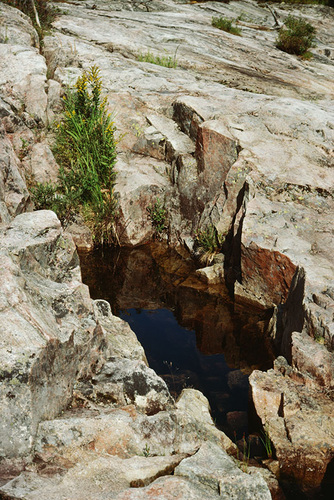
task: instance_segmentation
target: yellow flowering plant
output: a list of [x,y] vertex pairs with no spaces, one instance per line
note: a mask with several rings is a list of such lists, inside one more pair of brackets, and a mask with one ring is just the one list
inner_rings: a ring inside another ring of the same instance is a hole
[[[89,70],[84,72],[77,80],[74,89],[69,89],[63,101],[64,111],[62,118],[55,129],[56,137],[54,153],[60,166],[57,196],[71,201],[72,207],[72,213],[79,211],[83,216],[95,235],[97,244],[111,241],[113,224],[110,222],[114,219],[116,208],[116,203],[113,191],[115,180],[114,166],[116,162],[116,153],[115,126],[112,115],[108,112],[107,99],[101,97],[102,83],[98,66],[92,66]],[[108,220],[107,225],[103,219]]]

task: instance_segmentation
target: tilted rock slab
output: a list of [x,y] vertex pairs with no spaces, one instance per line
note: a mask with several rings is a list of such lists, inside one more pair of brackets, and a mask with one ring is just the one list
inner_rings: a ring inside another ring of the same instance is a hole
[[64,234],[59,221],[54,213],[49,210],[18,215],[9,226],[1,228],[1,264],[0,268],[1,278],[0,297],[1,321],[1,422],[0,457],[26,456],[31,450],[40,421],[54,417],[67,406],[72,396],[73,385],[78,376],[88,374],[101,363],[101,351],[105,342],[102,328],[97,326],[87,286],[82,284],[78,258],[72,238]]

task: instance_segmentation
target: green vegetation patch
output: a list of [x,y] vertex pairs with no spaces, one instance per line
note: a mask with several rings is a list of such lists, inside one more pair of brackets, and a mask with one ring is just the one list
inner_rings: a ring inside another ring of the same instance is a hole
[[83,73],[77,80],[74,90],[69,89],[64,98],[64,111],[63,116],[56,128],[56,138],[53,151],[60,168],[57,184],[37,184],[31,190],[33,200],[36,208],[47,208],[55,211],[63,223],[69,221],[74,214],[80,213],[92,231],[96,244],[111,243],[114,238],[114,224],[116,209],[116,202],[113,191],[115,180],[114,168],[116,161],[116,154],[115,127],[112,117],[108,112],[106,98],[101,98],[101,91],[102,83],[97,66],[92,66],[88,71]]
[[211,264],[214,257],[217,253],[220,253],[225,239],[224,235],[218,233],[216,229],[213,225],[209,225],[202,230],[197,231],[195,235],[195,247],[201,254],[200,258],[201,262],[207,265]]
[[151,203],[147,208],[148,216],[151,221],[152,226],[155,232],[156,238],[160,240],[165,232],[166,232],[168,228],[167,221],[167,212],[164,206],[162,201],[157,197],[156,201]]
[[137,57],[138,61],[142,62],[146,62],[162,66],[169,68],[177,68],[176,53],[174,56],[168,55],[155,55],[149,51],[145,54],[139,54]]
[[233,25],[233,21],[229,19],[221,17],[212,17],[212,26],[235,35],[241,36],[241,29]]
[[299,55],[305,57],[311,57],[309,50],[314,44],[316,29],[310,24],[303,19],[294,17],[290,15],[286,19],[283,27],[280,29],[278,38],[276,41],[276,46],[281,50],[290,54]]

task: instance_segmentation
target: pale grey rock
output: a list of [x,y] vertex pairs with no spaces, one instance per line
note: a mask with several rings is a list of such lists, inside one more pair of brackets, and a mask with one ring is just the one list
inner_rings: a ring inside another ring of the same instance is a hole
[[43,58],[40,62],[39,60],[41,74],[28,73],[28,71],[32,71],[32,68],[27,68],[27,75],[19,82],[14,85],[14,92],[17,93],[18,98],[24,102],[24,109],[28,116],[34,120],[37,126],[41,127],[47,125],[47,116],[46,111],[47,105],[46,82],[46,66]]
[[123,459],[116,456],[97,457],[92,460],[86,459],[71,468],[64,477],[57,475],[48,480],[33,473],[23,473],[17,478],[9,482],[2,489],[2,493],[29,500],[37,499],[56,500],[69,498],[73,499],[111,499],[116,497],[118,493],[130,487],[142,487],[150,483],[160,476],[171,474],[183,457],[183,454],[165,457],[136,456]]
[[2,119],[11,115],[13,115],[13,113],[10,106],[4,100],[0,98],[0,118]]
[[[147,119],[172,145],[174,131],[181,137],[170,118],[176,122],[184,133],[197,143],[197,162],[190,141],[183,150],[175,164],[164,168],[170,178],[156,196],[164,197],[171,219],[170,238],[186,237],[201,224],[213,222],[222,234],[232,232],[237,238],[242,231],[241,284],[237,282],[235,287],[236,297],[266,307],[286,299],[295,264],[303,265],[302,241],[305,252],[320,245],[316,241],[307,246],[310,235],[325,237],[328,249],[332,242],[328,229],[317,232],[313,209],[322,210],[321,217],[327,228],[332,208],[329,194],[332,184],[332,165],[333,113],[328,97],[332,92],[332,64],[316,59],[304,62],[275,48],[275,21],[269,9],[260,8],[251,2],[232,2],[228,5],[220,4],[181,5],[173,3],[150,2],[149,13],[134,10],[106,11],[104,3],[97,3],[95,11],[78,6],[66,6],[65,13],[54,23],[57,33],[46,38],[46,49],[57,79],[63,83],[73,83],[80,72],[80,66],[87,68],[93,61],[100,65],[102,77],[109,92],[109,103],[116,113],[120,133],[127,133],[121,148],[124,152],[133,150],[161,159],[163,154],[160,136],[147,129]],[[129,186],[136,184],[132,175],[121,174],[128,169],[123,162],[119,164],[119,187],[121,214],[120,231],[122,244],[129,245],[143,243],[153,235],[143,207],[149,199],[144,187],[130,191]],[[206,161],[202,154],[203,131],[213,143],[213,153],[217,144],[229,144],[230,150],[224,169],[219,168],[221,161],[211,154],[212,167],[201,172]],[[156,55],[156,47],[169,54],[177,52],[178,68],[172,69],[137,61],[136,56],[149,50]],[[332,18],[331,10],[325,8],[326,20],[322,26],[320,12],[310,6],[300,8],[302,15],[312,19],[318,30],[320,44],[329,42],[328,27]],[[241,14],[243,37],[237,37],[211,27],[212,14],[236,19]],[[272,287],[264,269],[276,270],[276,249],[282,261],[277,274],[284,275],[282,265],[288,269],[285,278]],[[321,330],[320,314],[308,293],[308,311],[316,329]],[[297,212],[303,219],[303,225],[297,227],[289,220]],[[292,207],[284,221],[276,215],[288,207]],[[258,273],[248,266],[250,258],[256,261]],[[280,6],[279,13],[282,22],[288,13]],[[146,31],[137,32],[138,23],[145,23]],[[321,333],[327,338],[332,337],[327,326]],[[312,97],[312,102],[302,101],[301,96]],[[155,170],[163,171],[164,167],[156,162]],[[311,273],[313,262],[312,258],[306,271]],[[287,250],[286,243],[299,241]],[[130,200],[134,202],[131,210],[126,210]],[[257,260],[257,253],[263,253],[264,259]],[[170,182],[174,185],[171,203]],[[282,236],[276,243],[278,230]],[[230,262],[232,273],[236,263]],[[327,269],[325,260],[320,266]],[[176,161],[173,152],[170,161]],[[218,173],[210,180],[213,171]],[[283,232],[286,223],[289,230]]]
[[[25,472],[2,488],[3,494],[26,500],[40,499],[45,500],[67,500],[70,495],[71,500],[107,500],[116,498],[120,500],[143,499],[148,495],[164,499],[190,500],[215,499],[220,497],[206,488],[194,484],[182,478],[166,475],[170,473],[180,459],[177,455],[173,457],[155,457],[151,458],[135,457],[123,460],[116,457],[102,457],[91,462],[87,461],[75,467],[66,474],[64,478],[57,476],[50,478],[40,477],[33,473]],[[159,475],[163,476],[144,487],[145,482]],[[128,487],[131,483],[142,487]]]
[[203,500],[220,499],[219,494],[214,492],[212,489],[205,487],[197,483],[194,483],[182,477],[172,476],[164,476],[154,481],[155,482],[145,488],[126,490],[117,496],[117,500],[145,500],[150,497],[154,498],[158,498],[162,500]]
[[[318,384],[324,387],[326,391],[332,391],[334,388],[334,357],[333,353],[328,351],[325,346],[320,344],[309,337],[307,334],[303,333],[293,332],[292,337],[292,354],[293,366],[297,368],[298,371],[309,376]],[[318,341],[322,339],[318,337]]]
[[0,16],[1,20],[0,25],[0,44],[14,45],[31,46],[38,47],[39,43],[38,36],[35,29],[34,29],[30,18],[20,11],[4,3],[1,3],[0,8]]
[[185,154],[190,154],[195,152],[195,148],[193,143],[190,138],[179,130],[175,121],[162,115],[148,115],[147,119],[151,125],[155,127],[166,139],[166,159],[171,162],[176,161],[180,155]]
[[0,222],[8,223],[15,216],[29,208],[29,194],[25,182],[25,180],[20,170],[19,161],[15,154],[13,147],[6,135],[2,127],[0,125],[0,210]]
[[[154,235],[154,230],[149,219],[147,208],[156,202],[158,197],[163,204],[169,185],[168,174],[162,175],[160,168],[156,168],[162,160],[152,159],[148,160],[144,157],[137,155],[132,155],[129,157],[119,156],[116,167],[117,173],[117,178],[114,192],[119,193],[117,228],[118,239],[121,245],[129,246],[147,243]],[[163,162],[163,166],[167,165]]]
[[0,343],[1,357],[1,444],[0,453],[1,457],[25,456],[30,452],[39,422],[46,418],[52,418],[65,408],[71,399],[73,386],[77,376],[89,373],[92,366],[99,365],[103,343],[103,335],[93,319],[93,310],[87,287],[82,284],[78,259],[73,242],[69,237],[64,236],[59,221],[54,213],[49,210],[18,215],[10,225],[1,229],[1,304],[2,327]]
[[249,475],[256,474],[256,475],[260,474],[263,478],[269,488],[272,500],[287,500],[279,484],[278,480],[274,474],[274,473],[267,469],[261,467],[257,467],[249,466],[247,471]]
[[[222,432],[217,429],[211,417],[209,403],[207,399],[200,391],[193,389],[184,389],[176,403],[178,420],[182,428],[183,427],[188,426],[190,451],[193,445],[190,440],[190,436],[195,443],[200,443],[201,438],[216,443],[229,453],[234,455],[236,452],[236,447],[228,437]],[[184,452],[188,452],[188,448],[181,448]],[[182,435],[180,439],[182,443]]]
[[221,283],[224,282],[224,268],[222,264],[214,264],[214,265],[203,268],[196,270],[196,274],[199,278],[202,281],[210,285],[216,285]]
[[63,109],[61,99],[62,89],[60,83],[54,80],[50,79],[47,82],[47,107],[46,111],[47,115],[47,123],[52,126]]
[[126,358],[130,360],[138,360],[148,364],[144,350],[137,338],[135,334],[131,329],[128,323],[120,318],[112,315],[110,304],[104,300],[100,299],[94,301],[94,310],[95,318],[104,330],[108,344],[106,348],[106,356],[109,357]]
[[18,108],[27,113],[32,119],[35,125],[46,124],[46,114],[47,96],[45,91],[46,75],[46,66],[44,58],[39,53],[37,49],[28,46],[0,44],[0,52],[2,63],[2,69],[0,73],[0,83],[5,92],[11,95]]
[[208,403],[206,399],[199,391],[189,390],[186,397],[181,397],[182,407],[167,411],[161,411],[153,415],[145,415],[141,413],[132,405],[112,409],[113,400],[109,398],[109,408],[105,405],[99,405],[98,399],[88,400],[85,408],[78,410],[74,407],[63,414],[62,418],[46,421],[40,423],[35,448],[36,452],[47,461],[50,456],[57,462],[57,456],[76,464],[92,454],[92,450],[99,455],[103,454],[116,455],[122,458],[146,454],[155,455],[172,455],[176,453],[194,454],[204,441],[211,441],[221,448],[233,453],[236,449],[227,436],[216,428],[207,410]]
[[[261,417],[264,423],[270,420],[270,429],[279,450],[280,467],[289,474],[297,462],[296,476],[309,466],[319,471],[318,482],[330,458],[326,449],[332,430],[313,383],[318,380],[328,392],[332,380],[330,359],[324,349],[315,349],[307,338],[291,332],[303,328],[312,337],[321,337],[333,348],[333,240],[331,231],[333,206],[333,117],[332,10],[322,6],[275,6],[281,24],[289,13],[298,13],[317,27],[316,57],[307,62],[274,48],[277,32],[271,11],[250,1],[223,3],[182,4],[171,1],[129,2],[97,0],[94,9],[91,1],[63,5],[50,35],[45,37],[45,59],[37,52],[37,36],[25,15],[1,3],[0,48],[1,119],[4,127],[0,185],[0,217],[6,223],[29,206],[28,194],[9,137],[18,155],[25,128],[43,127],[57,116],[62,84],[73,85],[83,70],[98,63],[110,107],[115,112],[119,138],[125,134],[119,146],[118,186],[120,204],[119,239],[125,246],[145,243],[154,235],[147,213],[147,206],[159,197],[168,208],[169,238],[173,242],[189,238],[202,224],[213,223],[221,234],[228,234],[231,253],[238,258],[224,261],[224,270],[237,299],[263,307],[275,307],[271,333],[276,345],[300,371],[290,372],[313,393],[303,393],[313,412],[297,399],[295,390],[288,366],[276,365],[274,390],[258,390],[272,414]],[[45,215],[18,220],[6,234],[10,240],[3,250],[2,288],[3,322],[5,335],[3,356],[5,372],[13,382],[3,403],[6,427],[22,404],[21,428],[13,430],[12,442],[5,431],[3,445],[9,453],[26,454],[38,422],[45,417],[52,418],[69,402],[76,370],[67,364],[66,353],[98,370],[109,356],[144,360],[144,354],[125,325],[109,316],[96,318],[86,289],[81,285],[73,244],[67,236],[59,236],[60,225],[48,214],[49,226],[43,225]],[[233,452],[233,445],[214,427],[207,404],[198,393],[183,393],[175,413],[163,411],[147,417],[128,407],[108,437],[113,424],[106,416],[101,430],[91,418],[76,424],[85,437],[81,441],[71,434],[72,417],[40,423],[39,449],[45,454],[41,439],[58,442],[56,436],[63,435],[68,456],[91,452],[91,446],[114,453],[141,453],[147,444],[153,453],[194,452],[206,438]],[[242,38],[218,30],[211,26],[212,15],[241,19]],[[149,51],[156,55],[166,54],[177,57],[178,68],[172,69],[137,61],[137,54]],[[171,495],[183,484],[190,497],[197,494],[192,482],[172,478],[164,483]],[[24,377],[37,364],[35,375],[46,385],[30,391]],[[47,369],[46,360],[53,354],[69,378]],[[110,406],[127,402],[117,381],[112,383],[117,399]],[[92,332],[96,332],[96,344],[79,353]],[[56,403],[40,410],[54,392]],[[283,401],[284,416],[280,416],[282,393],[293,402]],[[320,445],[319,457],[313,453],[314,442]],[[46,84],[46,60],[52,81]],[[141,494],[159,491],[159,483]],[[205,143],[214,154],[204,157]],[[316,424],[328,434],[316,435]],[[56,241],[63,247],[59,255],[55,250]],[[218,156],[214,146],[226,146]],[[307,446],[303,446],[300,432],[306,435]],[[312,366],[313,359],[327,366]],[[292,445],[288,443],[287,432],[292,434]],[[31,413],[31,397],[37,409]],[[46,247],[56,261],[46,256]],[[216,171],[219,182],[210,177]]]
[[85,225],[83,220],[78,220],[74,222],[70,222],[66,227],[65,232],[71,235],[78,251],[84,252],[88,252],[94,249],[94,245],[92,233],[89,228]]
[[[332,279],[332,255],[328,251],[333,245],[330,222],[333,205],[332,195],[333,177],[332,169],[333,113],[331,107],[320,109],[317,105],[290,99],[281,99],[257,95],[235,96],[229,113],[229,98],[225,96],[223,121],[227,123],[242,150],[237,161],[230,167],[225,180],[225,193],[219,191],[207,210],[219,233],[233,233],[235,243],[241,253],[241,274],[232,276],[236,300],[247,301],[252,304],[267,307],[286,302],[298,265],[305,270],[306,276],[304,306],[307,319],[307,328],[310,335],[322,335],[331,346],[333,342],[331,308],[332,298],[327,296],[326,310],[321,308],[314,298],[314,291],[318,291],[318,297],[324,297]],[[175,117],[183,129],[197,136],[199,128],[204,126],[201,120],[208,121],[214,113],[214,100],[195,97],[178,98],[175,104]],[[232,259],[230,265],[232,274],[236,264]],[[198,123],[192,133],[189,124]],[[243,105],[238,110],[238,100]],[[230,267],[226,261],[225,268]]]
[[[110,358],[105,364],[100,372],[92,377],[92,383],[95,391],[101,396],[121,404],[134,404],[138,410],[149,415],[153,415],[161,411],[173,408],[173,400],[163,379],[158,376],[152,369],[148,368],[146,364],[137,360]],[[119,394],[121,395],[119,401]]]
[[23,168],[27,176],[35,182],[42,183],[50,183],[54,184],[57,183],[59,167],[48,144],[48,140],[43,140],[42,142],[38,142],[32,145],[28,155],[23,162]]
[[165,139],[163,135],[153,126],[148,126],[142,133],[138,134],[138,138],[137,142],[133,145],[132,150],[137,153],[149,156],[156,158],[160,160],[164,160],[166,155],[166,148]]
[[215,444],[207,442],[203,444],[199,450],[194,456],[184,459],[175,470],[175,475],[185,477],[195,482],[197,481],[219,493],[220,497],[227,500],[232,499],[257,499],[270,500],[271,496],[267,485],[259,473],[251,476],[241,471],[231,457],[224,451]]

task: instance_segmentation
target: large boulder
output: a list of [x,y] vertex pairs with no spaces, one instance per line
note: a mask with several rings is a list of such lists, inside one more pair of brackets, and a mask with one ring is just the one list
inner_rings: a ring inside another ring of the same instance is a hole
[[5,457],[23,456],[31,451],[39,422],[44,419],[54,417],[67,406],[72,396],[73,385],[79,375],[87,374],[101,363],[101,352],[104,340],[103,334],[94,317],[92,304],[87,287],[82,284],[78,258],[72,239],[64,235],[59,221],[54,213],[49,210],[18,215],[10,225],[1,229],[1,315],[2,319],[1,342],[1,447],[0,456]]

